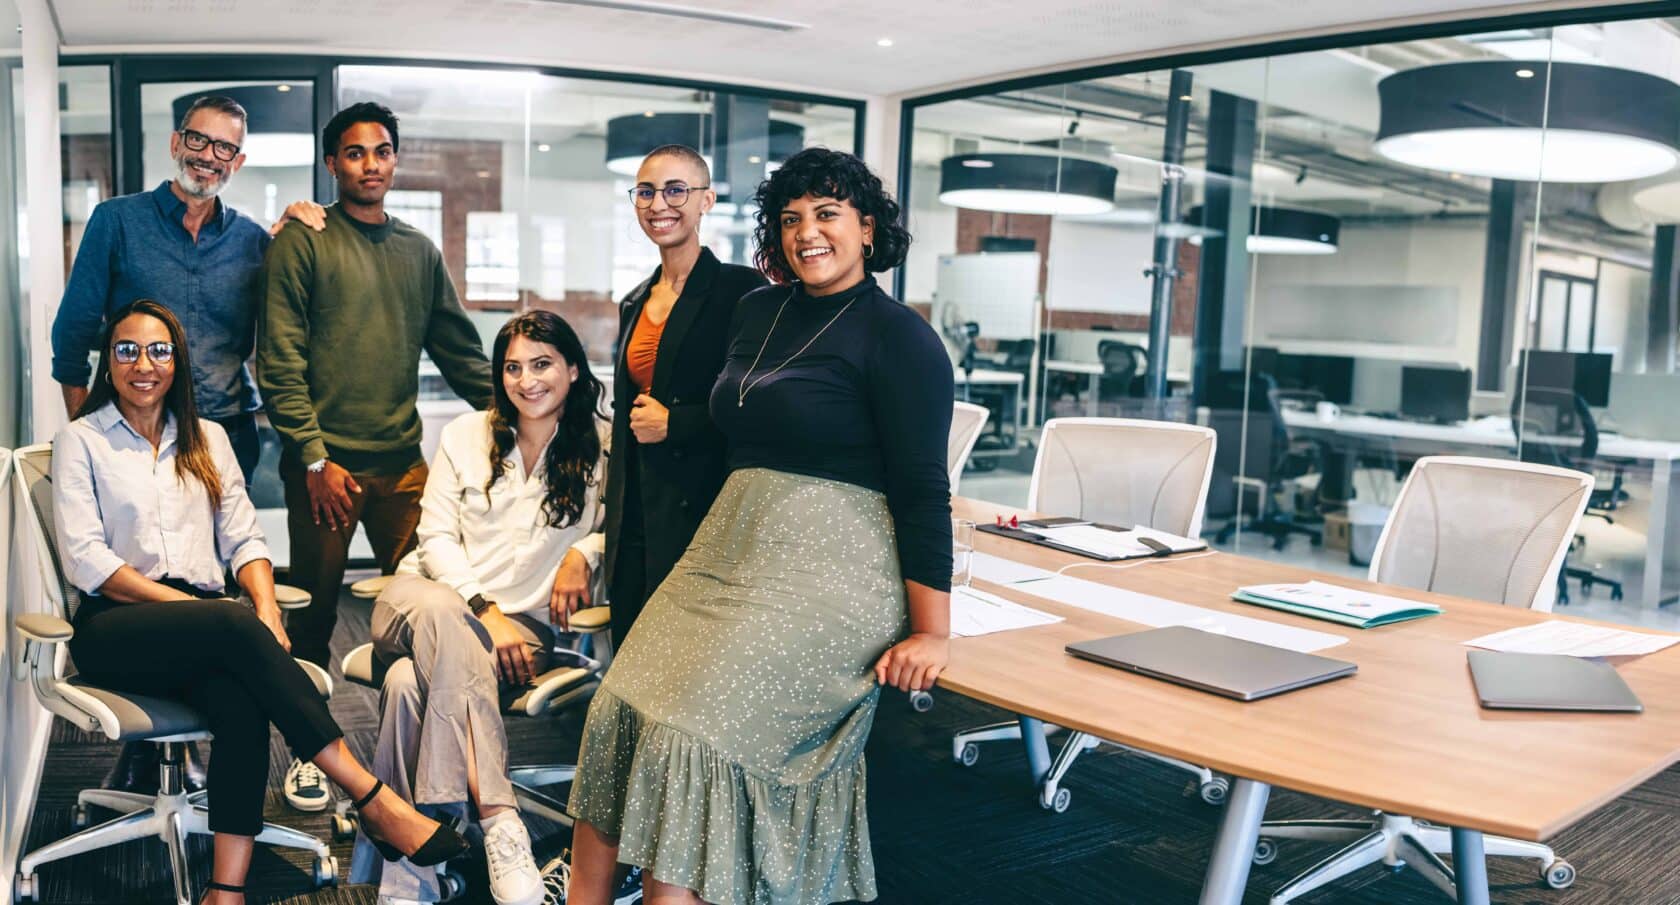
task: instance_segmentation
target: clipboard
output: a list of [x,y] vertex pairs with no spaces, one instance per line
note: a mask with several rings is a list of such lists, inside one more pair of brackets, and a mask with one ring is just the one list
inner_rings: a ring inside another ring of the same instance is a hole
[[[1151,538],[1139,536],[1138,542],[1153,549],[1152,553],[1120,556],[1106,556],[1083,549],[1061,544],[1022,529],[1029,528],[1048,528],[1077,525],[1087,525],[1111,531],[1124,532],[1131,528],[1069,517],[1054,517],[1042,519],[1020,521],[1019,528],[1006,525],[982,524],[976,526],[979,531],[1103,562],[1114,562],[1137,559],[1168,557],[1175,554],[1173,549]],[[1197,549],[1205,549],[1205,544]],[[1196,552],[1190,550],[1176,552]]]

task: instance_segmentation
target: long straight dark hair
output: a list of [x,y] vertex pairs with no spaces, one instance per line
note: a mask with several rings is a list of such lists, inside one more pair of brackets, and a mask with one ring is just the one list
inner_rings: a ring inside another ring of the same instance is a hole
[[506,458],[516,441],[515,425],[520,415],[507,392],[503,380],[507,349],[514,336],[553,346],[567,365],[577,366],[578,378],[570,387],[554,438],[547,447],[543,472],[546,491],[543,512],[551,527],[560,528],[575,524],[580,520],[588,487],[597,483],[596,467],[602,453],[597,427],[598,407],[604,394],[603,384],[591,373],[581,341],[566,320],[546,310],[530,310],[514,316],[499,330],[493,345],[493,400],[489,415],[492,434],[491,474],[486,493],[509,467]]
[[113,343],[117,328],[129,317],[143,315],[157,319],[165,325],[174,347],[171,383],[165,395],[164,407],[174,418],[177,430],[175,468],[178,479],[184,484],[190,476],[204,485],[213,511],[221,502],[221,479],[196,412],[189,351],[183,326],[167,307],[153,299],[139,299],[119,309],[110,316],[102,336],[97,367],[90,392],[76,413],[77,418],[85,417],[117,399],[110,370]]

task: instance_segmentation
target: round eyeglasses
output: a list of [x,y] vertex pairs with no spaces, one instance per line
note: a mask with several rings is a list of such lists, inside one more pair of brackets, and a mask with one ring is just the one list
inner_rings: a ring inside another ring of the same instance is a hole
[[710,185],[690,186],[679,184],[672,184],[659,189],[648,186],[639,186],[632,188],[628,192],[635,206],[640,209],[646,209],[652,206],[655,196],[659,194],[663,195],[668,206],[679,209],[686,203],[692,193],[709,189]]
[[186,147],[193,151],[201,151],[210,146],[214,157],[225,162],[230,162],[240,153],[241,146],[229,142],[213,139],[209,136],[191,129],[183,129],[179,132]]
[[175,349],[174,343],[158,341],[143,345],[135,341],[123,340],[112,344],[113,359],[118,363],[128,365],[138,362],[142,349],[154,365],[168,365],[172,363]]

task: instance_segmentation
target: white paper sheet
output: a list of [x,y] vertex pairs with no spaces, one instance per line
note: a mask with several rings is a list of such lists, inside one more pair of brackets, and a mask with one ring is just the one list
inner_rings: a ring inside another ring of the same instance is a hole
[[1553,620],[1482,636],[1462,643],[1467,646],[1506,652],[1549,654],[1560,654],[1581,657],[1633,656],[1656,652],[1680,642],[1680,636],[1654,635],[1580,623]]
[[1054,576],[1055,572],[1022,564],[1000,557],[979,552],[974,552],[971,561],[972,577],[998,584],[1014,584],[1045,579]]
[[1056,576],[1045,580],[1017,586],[1021,592],[1152,627],[1187,626],[1304,653],[1315,652],[1346,643],[1347,637],[1203,608],[1066,576]]
[[1362,619],[1370,619],[1400,612],[1424,609],[1439,612],[1439,607],[1425,602],[1344,587],[1320,581],[1309,581],[1304,583],[1247,586],[1238,590],[1260,597]]
[[1039,611],[971,587],[953,588],[951,596],[951,634],[955,637],[969,637],[1048,624],[1063,621],[1061,617]]
[[1098,556],[1113,558],[1145,557],[1155,555],[1156,550],[1140,542],[1138,538],[1146,536],[1176,552],[1202,549],[1207,545],[1198,539],[1185,538],[1146,528],[1136,528],[1126,531],[1115,531],[1088,524],[1056,527],[1023,529],[1062,546],[1091,553]]

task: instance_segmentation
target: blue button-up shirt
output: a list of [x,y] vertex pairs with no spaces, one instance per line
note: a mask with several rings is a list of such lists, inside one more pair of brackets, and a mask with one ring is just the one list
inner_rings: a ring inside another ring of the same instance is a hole
[[195,478],[176,475],[177,424],[168,415],[157,450],[127,422],[112,402],[61,429],[53,440],[52,472],[55,526],[62,565],[70,582],[92,595],[125,563],[152,580],[173,577],[213,593],[223,591],[225,567],[237,572],[248,563],[271,557],[226,432],[218,425],[201,419],[204,438],[221,480],[221,505],[213,509],[204,486]]
[[153,191],[112,198],[96,206],[88,222],[52,329],[52,378],[59,383],[86,386],[90,378],[89,352],[95,351],[106,315],[139,298],[151,298],[164,304],[182,321],[188,340],[197,409],[206,418],[226,418],[260,408],[255,384],[245,365],[253,350],[257,303],[257,278],[270,237],[255,221],[217,201],[216,210],[200,230],[196,244],[183,225],[186,206],[166,181]]

